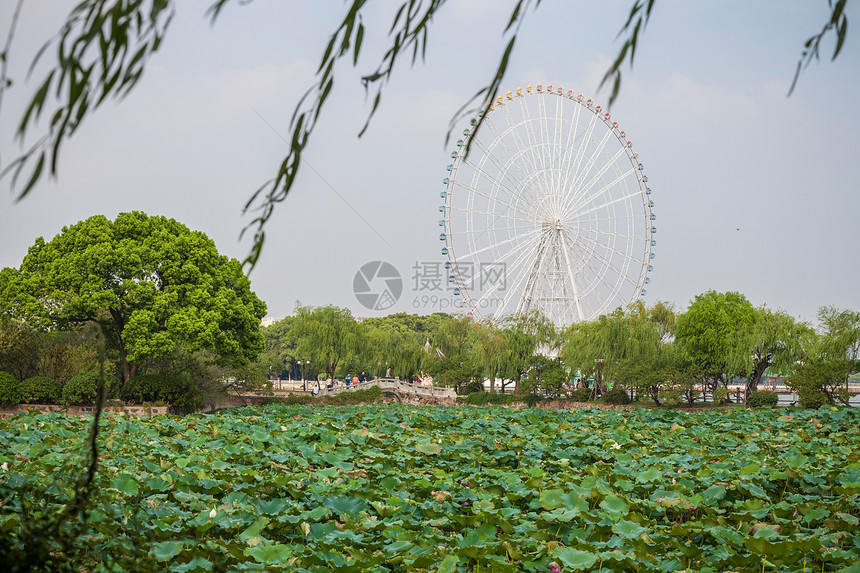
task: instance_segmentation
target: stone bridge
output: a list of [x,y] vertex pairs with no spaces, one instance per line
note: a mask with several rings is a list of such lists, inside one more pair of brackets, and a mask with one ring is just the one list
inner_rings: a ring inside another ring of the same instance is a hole
[[457,396],[454,388],[437,387],[401,380],[397,378],[378,378],[356,385],[345,386],[342,382],[333,388],[321,387],[319,396],[327,396],[377,386],[381,389],[383,396],[391,397],[400,402],[406,402],[453,403]]

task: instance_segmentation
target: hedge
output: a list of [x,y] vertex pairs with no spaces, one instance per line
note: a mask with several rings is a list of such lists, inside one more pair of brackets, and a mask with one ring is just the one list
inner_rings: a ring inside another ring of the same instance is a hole
[[19,384],[20,398],[23,403],[34,404],[59,404],[62,391],[61,385],[53,379],[42,376],[36,376],[25,379]]

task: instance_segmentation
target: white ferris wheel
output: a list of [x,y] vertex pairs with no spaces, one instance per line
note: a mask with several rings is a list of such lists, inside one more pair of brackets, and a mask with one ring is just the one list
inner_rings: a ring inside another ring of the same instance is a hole
[[478,114],[484,119],[479,131],[472,133],[479,120],[473,118],[453,154],[443,184],[440,226],[449,284],[476,318],[540,311],[558,326],[589,320],[644,297],[653,266],[655,239],[653,202],[644,169],[626,134],[602,107],[560,86],[536,86],[498,96],[496,103]]

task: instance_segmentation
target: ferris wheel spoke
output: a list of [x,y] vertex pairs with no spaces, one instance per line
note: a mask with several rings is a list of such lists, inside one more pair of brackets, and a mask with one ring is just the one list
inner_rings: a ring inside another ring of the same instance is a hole
[[[607,144],[613,136],[612,136],[611,132],[606,132],[598,143],[596,147],[591,153],[584,167],[574,177],[574,182],[575,188],[580,189],[583,187],[583,181],[585,181],[591,173],[598,159],[602,156]],[[582,189],[583,194],[587,189]]]
[[561,177],[568,180],[572,180],[572,177],[566,177],[566,174],[575,174],[571,172],[571,163],[577,155],[577,137],[576,139],[577,129],[580,124],[580,118],[583,107],[580,103],[574,106],[574,114],[573,119],[570,124],[567,141],[565,147],[565,153],[560,168]]
[[[614,245],[614,242],[602,242],[598,240],[596,236],[594,236],[586,240],[590,240],[595,245],[599,246],[603,252],[610,252],[626,259],[632,259],[630,253],[618,250]],[[592,251],[595,256],[603,256],[598,253],[598,249],[593,249]],[[608,262],[610,260],[604,259]],[[603,235],[607,235],[605,232]]]
[[[631,285],[635,286],[639,283],[630,279],[629,275],[617,267],[613,261],[606,257],[596,249],[592,249],[592,259],[598,259],[603,262],[603,268],[612,269],[619,277],[629,282]],[[605,250],[609,250],[626,259],[635,260],[628,253],[624,253],[606,245],[600,244]]]
[[615,179],[607,183],[595,193],[589,195],[589,192],[600,179],[609,169],[614,164],[608,164],[597,173],[587,185],[578,188],[577,198],[574,209],[589,200],[593,200],[601,196],[621,183],[636,171],[637,168],[632,166],[628,170],[617,175]]
[[[519,187],[523,179],[527,178],[527,172],[522,169],[516,162],[511,161],[510,164],[518,169],[513,170],[508,167],[503,160],[496,156],[494,149],[487,145],[480,139],[476,139],[473,143],[477,149],[484,153],[479,164],[467,159],[463,160],[464,163],[488,179],[498,182],[501,187],[509,192],[510,196],[515,196],[515,192],[507,185],[502,183],[502,179],[506,179],[513,185],[514,189]],[[498,171],[498,173],[502,178],[496,176],[485,169],[484,165],[488,160]],[[515,171],[518,173],[511,173]]]
[[592,140],[595,127],[597,123],[596,118],[593,113],[589,119],[586,131],[580,139],[580,143],[576,149],[576,158],[572,169],[569,173],[571,174],[570,179],[574,184],[582,167],[582,162],[586,155],[588,150],[587,147],[588,142]]
[[566,268],[573,293],[577,314],[580,320],[584,319],[581,307],[581,297],[577,283],[575,279],[575,274],[573,270],[573,266],[570,259],[570,252],[564,239],[564,233],[560,233],[559,237],[562,247]]
[[475,230],[453,231],[445,235],[453,238],[480,235],[491,232],[495,234],[495,233],[503,231],[512,231],[524,229],[529,229],[534,230],[534,224],[530,225],[520,225],[497,227],[493,227],[492,229],[479,231]]
[[[514,261],[509,267],[506,267],[506,282],[497,282],[493,285],[482,295],[481,300],[489,300],[498,291],[503,287],[507,291],[498,309],[503,310],[509,308],[513,296],[516,296],[519,286],[525,274],[516,272],[532,256],[537,245],[533,242],[521,249]],[[520,277],[514,284],[508,284],[507,277]]]
[[[608,310],[607,306],[617,299],[623,300],[624,297],[612,283],[606,279],[605,272],[601,269],[596,269],[589,263],[588,268],[592,277],[589,282],[590,286],[586,299],[589,307],[589,312],[594,315],[603,311]],[[604,288],[597,288],[602,286]]]
[[[524,242],[509,254],[508,259],[514,253],[518,254],[509,268],[505,261],[500,261],[492,264],[505,264],[505,268],[506,276],[515,271],[522,261],[527,259],[536,245],[532,242]],[[475,281],[484,278],[479,274],[474,273],[467,279],[463,278],[463,273],[458,273],[458,279],[460,283],[465,289],[472,290],[475,286]],[[495,283],[487,293],[492,294],[502,286],[504,286],[504,283]],[[482,272],[484,267],[487,263],[480,262]]]
[[491,245],[486,246],[472,251],[463,256],[464,259],[472,258],[479,254],[500,246],[509,244],[514,241],[527,237],[540,232],[540,230],[535,230],[530,232],[522,234],[522,236],[514,237],[510,238],[498,243]]
[[534,220],[525,217],[513,215],[509,213],[503,213],[488,211],[483,211],[472,208],[459,207],[455,206],[451,206],[451,210],[465,213],[485,215],[496,219],[501,218],[525,221],[532,221]]
[[[499,131],[491,120],[485,119],[485,124],[488,124],[489,130],[494,133],[501,148],[506,152],[510,162],[518,167],[523,180],[528,179],[530,174],[536,173],[538,170],[533,160],[530,165],[524,164],[523,161],[528,162],[528,160],[523,153],[517,153],[511,150],[503,133]],[[509,133],[522,144],[522,140],[519,135],[516,124],[515,124],[505,133]],[[509,123],[514,123],[507,109],[503,106],[504,111],[509,119]]]
[[474,170],[478,174],[484,177],[490,183],[495,183],[499,188],[507,192],[508,196],[520,200],[525,200],[527,195],[534,201],[538,200],[527,186],[524,190],[528,193],[517,192],[506,184],[503,179],[508,179],[514,184],[515,188],[520,188],[523,180],[527,179],[524,174],[521,181],[510,179],[510,170],[506,169],[503,165],[499,165],[494,155],[487,149],[483,159],[489,159],[491,163],[495,166],[504,177],[500,178],[483,168],[483,160],[481,164],[474,164],[467,161],[466,164]]
[[[530,283],[534,278],[532,275],[536,272],[534,268],[530,271],[513,274],[517,277],[508,290],[501,305],[501,308],[510,308],[513,302],[514,296],[520,296],[520,305],[531,294],[520,290],[524,282]],[[524,252],[524,256],[519,259],[516,266],[523,267],[524,271],[530,258],[535,258],[534,263],[539,266],[540,262],[540,240],[537,244],[533,244],[533,249]],[[525,288],[528,290],[528,283]]]
[[486,192],[483,189],[469,185],[459,181],[454,182],[455,187],[459,187],[465,190],[484,197],[492,201],[508,207],[516,211],[519,210],[517,206],[511,203],[502,200],[497,197]]
[[642,217],[631,214],[629,215],[618,216],[608,217],[601,217],[586,219],[577,219],[580,224],[585,223],[591,223],[596,224],[605,223],[609,222],[610,223],[622,221],[634,221]]
[[[543,165],[539,165],[540,159],[535,156],[535,147],[540,140],[534,134],[533,126],[528,104],[522,107],[523,119],[521,123],[515,124],[517,128],[521,127],[525,133],[526,137],[525,143],[518,129],[515,129],[513,133],[523,151],[524,156],[527,151],[533,174],[540,174],[543,180]],[[509,110],[505,109],[509,121],[513,123]]]
[[[577,211],[572,208],[569,212],[565,212],[565,217],[571,216],[575,211],[578,218],[601,210],[641,195],[641,191],[637,190],[637,191],[611,200],[599,205],[594,205],[583,211]],[[598,195],[599,197],[602,193]]]

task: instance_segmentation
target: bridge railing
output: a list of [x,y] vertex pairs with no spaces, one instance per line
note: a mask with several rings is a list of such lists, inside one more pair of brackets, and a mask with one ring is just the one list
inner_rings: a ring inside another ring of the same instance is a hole
[[453,388],[435,387],[398,379],[399,378],[379,378],[360,383],[347,386],[342,382],[332,388],[328,388],[321,382],[319,396],[331,395],[353,391],[373,386],[377,386],[384,390],[392,390],[402,394],[409,394],[422,396],[456,398],[456,393]]

